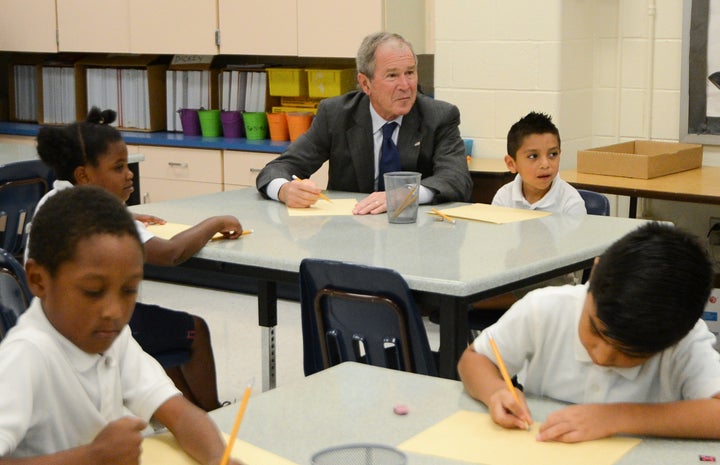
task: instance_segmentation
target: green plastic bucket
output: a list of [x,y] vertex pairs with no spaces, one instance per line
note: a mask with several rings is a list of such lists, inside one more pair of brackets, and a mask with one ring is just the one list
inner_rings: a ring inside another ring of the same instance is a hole
[[267,138],[268,126],[267,117],[265,112],[243,112],[243,118],[245,127],[246,137],[249,140],[259,140]]
[[222,129],[220,115],[220,110],[199,110],[198,112],[201,128],[202,136],[207,137],[218,137],[222,135]]

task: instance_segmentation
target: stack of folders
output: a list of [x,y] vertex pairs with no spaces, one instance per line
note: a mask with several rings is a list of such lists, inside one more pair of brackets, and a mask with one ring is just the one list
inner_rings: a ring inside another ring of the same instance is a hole
[[101,109],[112,109],[117,111],[118,117],[114,125],[125,128],[150,129],[150,111],[148,78],[146,69],[123,68],[87,68],[87,88],[88,108],[95,106]]
[[20,121],[37,121],[38,119],[37,67],[34,65],[16,65],[13,67],[14,87],[14,96],[15,112],[14,119]]
[[221,108],[228,111],[262,112],[266,111],[267,79],[267,74],[264,70],[260,71],[254,71],[239,69],[229,69],[224,70],[219,76],[221,93]]
[[211,101],[211,87],[210,83],[211,75],[211,70],[167,70],[166,75],[167,111],[166,109],[167,125],[167,131],[181,131],[182,127],[178,110],[186,108],[191,109],[210,109]]
[[70,67],[50,66],[43,66],[42,70],[43,108],[43,122],[49,124],[69,124],[75,121],[76,117],[76,108],[74,68]]

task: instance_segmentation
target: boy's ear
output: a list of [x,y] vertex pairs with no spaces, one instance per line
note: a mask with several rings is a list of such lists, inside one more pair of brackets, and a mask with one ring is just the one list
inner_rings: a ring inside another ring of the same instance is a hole
[[28,259],[25,265],[26,279],[31,292],[37,297],[42,298],[45,296],[47,282],[49,278],[49,274],[45,268],[37,263],[34,259]]
[[515,161],[510,155],[505,155],[504,160],[506,165],[508,169],[511,173],[516,174],[517,172]]
[[89,184],[90,181],[88,175],[85,165],[82,165],[75,168],[74,172],[73,172],[76,183],[79,185]]

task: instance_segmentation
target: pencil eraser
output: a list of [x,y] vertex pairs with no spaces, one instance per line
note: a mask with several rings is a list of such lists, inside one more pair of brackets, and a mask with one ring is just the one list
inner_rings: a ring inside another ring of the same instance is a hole
[[393,408],[393,412],[397,415],[406,415],[410,412],[407,406],[403,404],[398,404]]
[[707,455],[700,455],[699,457],[699,461],[704,462],[716,462],[716,458],[715,456]]

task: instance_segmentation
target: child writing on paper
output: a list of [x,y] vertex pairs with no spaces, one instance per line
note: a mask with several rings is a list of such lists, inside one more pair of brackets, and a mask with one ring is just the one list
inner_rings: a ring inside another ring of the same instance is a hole
[[[41,159],[54,170],[58,180],[54,182],[53,189],[38,203],[38,208],[50,197],[62,190],[78,185],[95,185],[103,188],[126,202],[133,191],[133,175],[128,166],[128,150],[118,130],[109,125],[115,120],[116,112],[108,110],[102,112],[93,106],[86,120],[63,127],[42,126],[37,135],[37,149]],[[196,316],[138,302],[130,324],[133,335],[147,353],[159,357],[168,352],[188,352],[188,357],[178,366],[166,367],[166,371],[187,398],[205,410],[210,411],[220,406],[217,392],[215,366],[209,330],[205,321]],[[238,238],[243,228],[235,216],[219,216],[209,218],[168,240],[156,237],[145,228],[146,223],[165,223],[162,219],[146,215],[135,215],[136,224],[145,247],[146,261],[152,265],[169,266],[181,263],[196,253],[218,232],[231,239]]]
[[501,187],[494,196],[491,204],[506,207],[528,209],[573,214],[577,215],[586,213],[585,204],[577,190],[558,176],[561,152],[561,144],[559,131],[548,114],[530,112],[510,127],[507,137],[507,155],[503,158],[509,170],[517,175],[513,181]]
[[509,309],[499,321],[482,332],[462,355],[458,365],[459,374],[468,393],[485,404],[496,423],[507,428],[521,428],[533,421],[522,394],[519,405],[506,387],[496,365],[488,338],[494,339],[511,376],[517,375],[527,394],[548,397],[576,404],[551,413],[540,427],[537,439],[543,441],[578,442],[620,434],[691,438],[720,438],[720,354],[713,349],[714,337],[701,317],[712,286],[713,267],[703,244],[693,236],[671,226],[649,223],[620,239],[596,260],[587,285],[547,287],[530,292]]
[[144,251],[134,221],[123,204],[114,196],[97,187],[80,187],[61,192],[49,199],[34,217],[26,270],[28,285],[35,296],[30,306],[0,344],[0,464],[22,463],[27,464],[138,464],[141,451],[142,432],[151,418],[167,426],[187,453],[203,465],[218,465],[224,450],[224,440],[207,414],[184,398],[154,359],[144,352],[132,337],[128,326],[143,273]]

